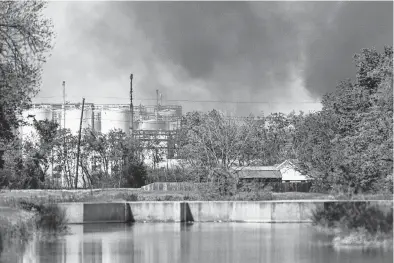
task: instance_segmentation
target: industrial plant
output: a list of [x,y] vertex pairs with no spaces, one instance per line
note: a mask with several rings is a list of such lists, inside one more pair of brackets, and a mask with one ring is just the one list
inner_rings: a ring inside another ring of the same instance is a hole
[[[89,128],[97,132],[103,133],[107,133],[115,129],[120,130],[127,134],[131,134],[146,145],[148,151],[152,146],[150,142],[154,139],[160,143],[154,147],[161,149],[164,153],[165,158],[173,159],[176,145],[175,141],[181,124],[182,112],[182,107],[177,105],[163,105],[159,102],[155,105],[141,105],[133,107],[133,113],[131,115],[130,106],[125,104],[85,104],[83,108],[82,121],[81,118],[82,104],[79,103],[75,104],[35,104],[29,109],[24,111],[22,115],[24,121],[28,124],[20,127],[20,133],[22,140],[28,139],[33,141],[37,139],[37,132],[32,125],[34,120],[38,121],[43,120],[50,120],[58,123],[59,128],[69,129],[74,136],[78,133],[80,128],[83,129]],[[147,163],[151,162],[148,158]]]
[[[159,105],[161,104],[147,106],[141,105],[133,107],[133,122],[131,118],[131,113],[129,105],[121,104],[85,104],[82,117],[82,129],[89,128],[102,133],[107,133],[111,130],[118,129],[128,134],[132,133],[132,130],[139,131],[173,131],[179,129],[182,115],[182,107],[177,105]],[[79,103],[69,103],[65,105],[59,104],[35,104],[29,109],[24,111],[22,115],[24,120],[31,125],[34,120],[50,120],[58,123],[60,128],[70,129],[73,134],[78,133],[80,124],[82,105]],[[27,125],[22,127],[22,134],[26,135],[33,130]]]
[[[85,98],[82,103],[74,103],[66,102],[65,97],[65,83],[63,80],[63,103],[41,104],[34,104],[28,109],[24,109],[20,118],[25,122],[19,129],[19,135],[23,141],[37,142],[39,138],[38,133],[33,126],[34,121],[40,121],[49,120],[57,123],[59,129],[67,129],[74,135],[80,135],[84,129],[90,129],[99,133],[107,134],[112,130],[118,130],[122,131],[126,134],[131,135],[134,139],[139,140],[144,149],[145,165],[156,167],[158,152],[160,152],[162,162],[171,163],[169,159],[176,159],[177,140],[181,124],[182,114],[182,106],[176,105],[163,105],[161,94],[156,90],[156,105],[133,105],[133,87],[132,85],[133,75],[130,75],[130,104],[103,104],[85,103]],[[62,185],[64,182],[64,170],[62,174],[58,174]],[[50,170],[54,174],[54,168],[57,164],[52,162]],[[75,172],[79,171],[77,159],[76,163],[77,167]],[[77,157],[79,154],[79,142],[78,145],[78,152]],[[94,161],[91,165],[96,167]],[[92,160],[96,157],[91,156]]]

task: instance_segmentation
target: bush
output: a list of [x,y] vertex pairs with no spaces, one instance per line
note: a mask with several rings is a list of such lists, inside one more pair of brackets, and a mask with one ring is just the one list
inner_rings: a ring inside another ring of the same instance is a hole
[[0,262],[11,262],[14,257],[17,262],[15,255],[22,255],[25,251],[27,245],[31,239],[34,231],[34,219],[21,219],[15,220],[15,218],[9,219],[11,218],[3,217],[3,219],[0,215]]
[[67,226],[67,221],[65,211],[58,206],[53,204],[49,205],[47,205],[42,207],[39,211],[39,216],[37,222],[37,226],[39,229],[46,230],[50,232],[62,233],[63,232],[67,231],[68,227]]
[[122,172],[123,178],[125,179],[123,184],[121,185],[124,187],[128,187],[139,188],[144,185],[146,184],[147,178],[147,172],[146,168],[143,163],[139,163],[137,164],[133,163],[125,167]]
[[37,211],[36,224],[37,229],[47,231],[45,232],[61,233],[66,232],[68,229],[66,215],[64,210],[55,204],[44,205],[42,204],[36,204],[25,202],[21,203],[22,208],[29,211]]
[[355,230],[363,228],[370,234],[375,234],[379,232],[388,233],[393,230],[393,208],[390,208],[389,212],[385,213],[380,209],[374,206],[369,206],[364,202],[346,202],[342,203],[329,203],[323,208],[316,209],[312,215],[312,220],[315,225],[332,228],[338,228],[342,230],[349,231]]

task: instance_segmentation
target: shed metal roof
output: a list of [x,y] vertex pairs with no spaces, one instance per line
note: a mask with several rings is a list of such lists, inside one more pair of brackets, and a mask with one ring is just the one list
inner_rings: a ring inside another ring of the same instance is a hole
[[239,169],[237,169],[236,173],[238,174],[239,178],[250,179],[269,179],[267,178],[281,179],[282,175],[280,171],[274,167],[270,166],[262,166],[260,167],[246,167]]

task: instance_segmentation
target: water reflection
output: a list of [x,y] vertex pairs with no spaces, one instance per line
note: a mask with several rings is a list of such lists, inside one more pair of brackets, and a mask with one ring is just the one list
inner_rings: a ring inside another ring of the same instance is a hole
[[314,232],[307,224],[251,224],[227,223],[161,224],[154,224],[146,223],[133,225],[111,224],[80,225],[71,227],[72,234],[54,242],[48,242],[41,240],[35,240],[29,245],[23,258],[23,262],[94,263],[121,263],[125,262],[168,263],[184,263],[193,262],[214,263],[253,262],[310,263],[321,262],[325,263],[338,262],[393,262],[392,251],[387,252],[376,250],[372,251],[348,250],[336,251],[327,244],[329,237]]

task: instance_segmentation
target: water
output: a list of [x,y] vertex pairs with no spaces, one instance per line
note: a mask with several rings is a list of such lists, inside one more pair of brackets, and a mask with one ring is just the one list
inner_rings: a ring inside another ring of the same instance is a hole
[[29,244],[23,257],[23,262],[68,263],[121,263],[125,262],[164,263],[186,263],[191,262],[214,263],[252,262],[287,263],[328,263],[337,262],[344,263],[348,262],[367,263],[393,262],[393,256],[392,251],[375,250],[351,250],[347,249],[337,250],[329,246],[330,237],[316,232],[307,224],[209,223],[196,223],[188,225],[172,223],[140,223],[135,225],[113,224],[80,225],[71,227],[72,234],[55,241],[35,240]]

